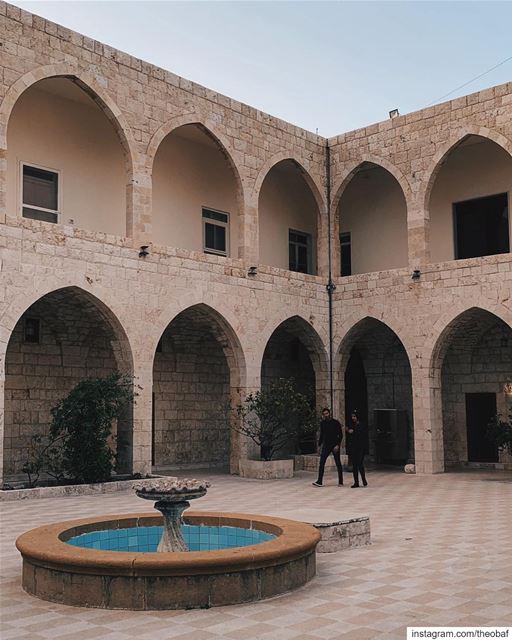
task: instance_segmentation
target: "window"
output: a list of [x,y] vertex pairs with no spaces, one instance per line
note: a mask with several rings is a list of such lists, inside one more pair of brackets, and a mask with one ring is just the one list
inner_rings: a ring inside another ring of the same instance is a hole
[[341,276],[347,276],[351,275],[352,271],[351,266],[351,234],[348,232],[344,232],[340,234],[341,263]]
[[455,259],[460,259],[505,253],[509,251],[509,235],[508,202],[507,193],[495,195],[461,202],[453,204],[454,220],[455,252]]
[[305,233],[289,230],[289,270],[297,272],[308,273],[312,273],[311,264],[311,236]]
[[24,324],[24,342],[29,343],[39,344],[40,340],[40,320],[33,318],[26,318]]
[[22,163],[22,213],[23,217],[54,223],[58,222],[59,208],[59,175],[57,172],[37,167]]
[[229,214],[209,209],[202,208],[203,228],[203,248],[205,253],[209,253],[228,256],[229,230]]

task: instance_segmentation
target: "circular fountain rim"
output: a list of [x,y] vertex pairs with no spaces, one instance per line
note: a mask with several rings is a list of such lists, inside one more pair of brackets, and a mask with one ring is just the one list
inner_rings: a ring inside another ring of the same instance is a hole
[[252,514],[203,511],[188,511],[184,517],[186,524],[200,524],[210,526],[229,526],[255,529],[276,535],[275,539],[249,546],[207,551],[165,552],[127,552],[90,549],[67,544],[67,540],[83,533],[111,528],[142,526],[157,526],[162,524],[162,516],[151,513],[139,513],[108,515],[78,519],[42,526],[22,534],[16,541],[16,546],[24,558],[36,565],[70,573],[142,576],[153,576],[158,575],[177,576],[225,573],[275,565],[303,557],[315,548],[320,539],[318,530],[305,523],[279,518]]

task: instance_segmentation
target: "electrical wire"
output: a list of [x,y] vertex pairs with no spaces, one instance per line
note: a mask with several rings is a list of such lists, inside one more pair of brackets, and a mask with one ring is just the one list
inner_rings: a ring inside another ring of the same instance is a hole
[[504,64],[509,61],[512,60],[512,56],[510,56],[489,69],[454,89],[446,94],[435,100],[426,105],[427,107],[439,102],[443,100],[457,91],[463,88],[486,75]]

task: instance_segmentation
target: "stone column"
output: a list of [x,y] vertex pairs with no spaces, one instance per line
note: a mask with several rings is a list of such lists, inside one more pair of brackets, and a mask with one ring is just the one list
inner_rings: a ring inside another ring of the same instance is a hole
[[5,434],[4,430],[5,420],[5,359],[7,347],[7,343],[3,342],[0,342],[0,485],[4,479],[4,438]]
[[444,454],[442,416],[441,381],[440,371],[435,373],[431,376],[427,367],[422,367],[417,365],[412,370],[413,411],[414,417],[415,462],[416,473],[424,474],[444,473]]
[[[260,453],[256,444],[246,436],[239,433],[232,428],[231,435],[230,460],[230,474],[239,474],[239,460],[254,456],[258,457]],[[245,399],[250,393],[254,393],[261,389],[261,378],[260,367],[257,365],[251,366],[250,363],[247,367],[247,378],[244,386],[231,390],[231,401],[233,409],[240,403],[243,403]],[[237,423],[238,419],[234,410],[231,419],[232,419],[232,427]]]
[[126,234],[133,239],[133,246],[137,248],[143,245],[149,245],[152,240],[152,181],[150,169],[144,164],[140,162],[134,166],[132,175],[128,177],[128,181],[126,191]]
[[[317,275],[322,277],[327,282],[329,270],[329,233],[327,213],[327,208],[321,211],[318,217],[317,234],[317,244],[316,248],[317,254]],[[335,274],[334,267],[333,269],[333,275]]]
[[238,223],[239,227],[238,232],[239,241],[238,258],[242,259],[248,266],[259,266],[259,229],[258,206],[257,200],[251,199],[243,203],[240,203],[241,210],[238,219]]
[[143,475],[151,473],[152,467],[152,402],[153,368],[153,360],[142,360],[134,354],[134,369],[136,398],[133,410],[133,427],[131,453],[131,466],[133,473],[139,473]]
[[417,193],[411,202],[409,197],[407,204],[408,211],[407,215],[408,237],[408,262],[411,272],[416,269],[419,269],[430,261],[429,214],[419,201],[420,197]]

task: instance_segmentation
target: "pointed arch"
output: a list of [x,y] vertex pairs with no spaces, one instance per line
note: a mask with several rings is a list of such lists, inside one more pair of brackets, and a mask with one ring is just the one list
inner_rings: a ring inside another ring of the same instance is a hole
[[476,136],[493,142],[505,150],[508,154],[512,156],[512,141],[500,133],[485,127],[474,125],[465,125],[465,126],[452,132],[447,141],[443,144],[439,146],[431,161],[429,166],[425,173],[424,188],[423,194],[420,199],[426,212],[429,212],[431,193],[440,170],[452,151],[466,139],[471,136]]
[[124,150],[128,181],[133,180],[134,167],[138,162],[138,153],[135,141],[129,125],[123,113],[103,85],[91,74],[66,62],[43,66],[26,73],[10,86],[0,106],[0,149],[7,149],[7,130],[10,116],[17,101],[26,90],[39,81],[46,79],[59,77],[67,79],[73,82],[92,98],[110,121],[114,127]]

